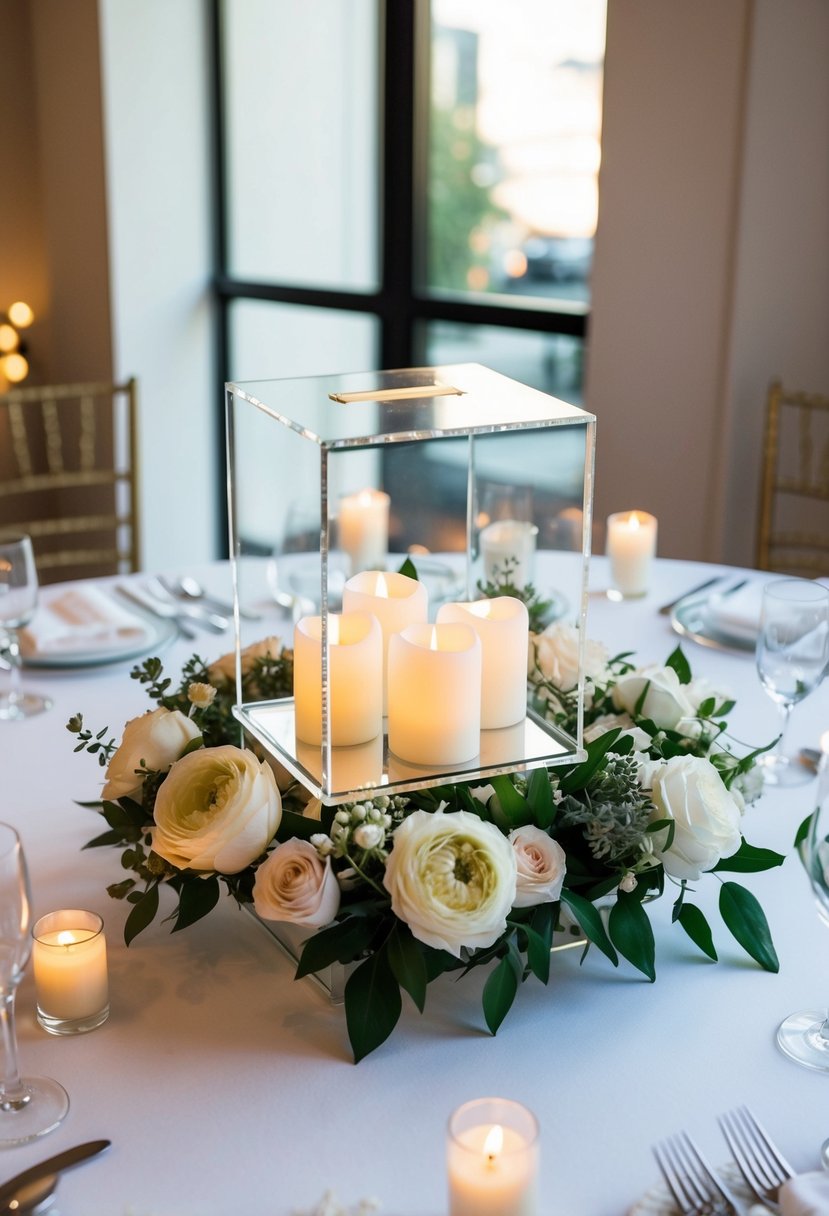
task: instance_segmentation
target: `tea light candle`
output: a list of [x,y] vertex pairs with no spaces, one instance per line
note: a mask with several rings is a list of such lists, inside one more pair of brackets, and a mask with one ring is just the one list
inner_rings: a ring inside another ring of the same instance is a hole
[[390,638],[388,658],[388,741],[390,750],[403,760],[418,765],[453,765],[473,759],[479,752],[481,711],[481,643],[475,632],[466,624],[420,624],[411,625]]
[[508,581],[519,591],[532,581],[535,551],[538,528],[533,523],[515,520],[501,520],[488,525],[481,530],[479,537],[480,551],[483,559],[485,579],[495,584]]
[[537,1210],[538,1124],[531,1112],[516,1102],[492,1098],[467,1103],[454,1112],[449,1122],[447,1152],[450,1216],[535,1216]]
[[388,494],[374,489],[365,489],[354,494],[345,496],[340,500],[339,521],[339,546],[350,557],[352,572],[381,567],[385,564],[388,551],[388,530],[390,499]]
[[398,573],[385,573],[373,571],[365,571],[355,575],[346,582],[343,597],[343,608],[345,612],[360,611],[369,613],[378,619],[383,638],[383,705],[385,714],[387,707],[387,686],[388,644],[391,636],[412,624],[426,621],[428,614],[428,593],[426,587],[419,581]]
[[438,623],[465,623],[474,629],[480,639],[482,648],[482,679],[481,728],[486,730],[512,726],[526,716],[529,633],[528,612],[524,603],[514,597],[503,596],[469,603],[454,603],[441,606],[437,615]]
[[107,959],[102,917],[80,910],[62,910],[43,917],[34,925],[32,954],[39,1022],[54,1033],[67,1033],[91,1029],[105,1020],[109,1011]]
[[[330,745],[347,746],[366,743],[382,731],[382,635],[377,619],[365,613],[328,615],[328,691],[330,711]],[[320,744],[322,737],[322,617],[313,616],[300,619],[294,630],[294,685],[295,729],[297,738],[307,743]]]
[[643,511],[631,511],[609,515],[607,522],[606,552],[610,560],[611,587],[608,593],[610,598],[620,599],[641,597],[648,591],[651,563],[656,551],[657,531],[657,518]]

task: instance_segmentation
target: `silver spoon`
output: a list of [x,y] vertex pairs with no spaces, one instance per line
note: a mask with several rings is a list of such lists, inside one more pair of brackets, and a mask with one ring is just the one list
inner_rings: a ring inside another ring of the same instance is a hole
[[820,1154],[821,1163],[824,1170],[829,1171],[829,1138],[822,1143]]
[[[187,599],[204,602],[213,606],[217,611],[232,615],[234,607],[231,603],[217,599],[209,594],[196,579],[191,576],[182,576],[176,579],[166,581],[173,593]],[[240,617],[249,620],[261,620],[261,614],[240,608]]]

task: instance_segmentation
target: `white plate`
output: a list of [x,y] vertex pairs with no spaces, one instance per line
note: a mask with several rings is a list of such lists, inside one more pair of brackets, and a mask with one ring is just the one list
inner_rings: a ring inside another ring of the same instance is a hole
[[707,611],[708,597],[691,597],[679,602],[673,609],[670,619],[673,629],[678,633],[704,646],[719,650],[754,654],[756,647],[756,640],[743,634],[734,633],[719,628],[710,621]]
[[177,637],[178,631],[175,620],[158,618],[135,608],[131,612],[145,625],[146,631],[143,636],[129,639],[109,647],[91,647],[86,650],[76,650],[40,656],[22,657],[22,665],[26,668],[39,670],[74,669],[99,666],[135,659],[167,647]]

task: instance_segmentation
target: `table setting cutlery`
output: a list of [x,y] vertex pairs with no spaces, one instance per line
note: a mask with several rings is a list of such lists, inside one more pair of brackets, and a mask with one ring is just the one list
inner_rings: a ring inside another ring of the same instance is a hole
[[717,575],[706,580],[698,585],[683,592],[678,596],[661,606],[658,610],[659,615],[669,615],[676,606],[682,602],[696,596],[723,581],[725,576],[721,575]]
[[142,584],[144,590],[152,600],[185,617],[210,632],[223,633],[228,629],[230,622],[227,616],[215,612],[204,605],[179,599],[169,591],[159,577],[151,577]]
[[[181,576],[174,578],[159,576],[159,581],[168,593],[180,601],[200,605],[222,615],[232,617],[234,609],[233,603],[211,595],[196,579],[190,576]],[[239,607],[239,616],[245,620],[254,621],[262,619],[262,613]]]
[[745,1210],[708,1164],[695,1143],[687,1133],[681,1132],[654,1145],[652,1151],[669,1192],[681,1216],[740,1216]]
[[718,1122],[734,1159],[746,1183],[758,1201],[775,1212],[780,1210],[779,1200],[780,1188],[787,1182],[795,1177],[795,1172],[773,1143],[763,1127],[746,1106],[741,1106],[720,1116]]
[[24,1213],[34,1213],[51,1198],[58,1184],[62,1172],[84,1162],[106,1150],[111,1144],[111,1140],[103,1139],[85,1143],[63,1151],[21,1172],[0,1186],[0,1216],[10,1213],[20,1216]]

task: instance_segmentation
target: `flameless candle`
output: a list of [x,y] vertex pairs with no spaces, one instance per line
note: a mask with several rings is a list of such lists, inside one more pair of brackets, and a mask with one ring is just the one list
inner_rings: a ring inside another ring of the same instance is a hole
[[643,511],[631,511],[609,515],[607,522],[606,552],[610,560],[611,587],[607,595],[615,599],[642,597],[648,590],[651,563],[656,551],[657,531],[657,518]]
[[381,491],[370,489],[365,489],[354,494],[345,496],[340,500],[339,521],[339,546],[349,556],[353,572],[385,566],[388,549],[389,495]]
[[503,1099],[484,1099],[463,1105],[450,1118],[447,1152],[450,1216],[535,1216],[537,1209],[536,1184],[538,1161],[537,1139],[538,1125],[532,1113],[519,1104]]
[[475,632],[466,624],[431,625],[423,623],[410,626],[390,638],[388,661],[388,747],[401,759],[417,765],[453,765],[473,759],[479,752],[481,709],[481,643]]
[[538,528],[532,523],[515,520],[501,520],[488,525],[481,530],[479,538],[480,551],[484,562],[484,572],[486,580],[497,585],[506,581],[519,590],[532,581],[534,558]]
[[37,999],[37,1017],[41,1025],[50,1032],[58,1034],[73,1033],[93,1029],[107,1019],[109,1008],[106,945],[101,916],[80,910],[63,910],[42,917],[34,926],[32,955]]
[[[382,729],[382,635],[377,619],[365,613],[328,615],[328,686],[330,713],[330,745],[347,746],[365,743],[377,736]],[[322,617],[304,617],[297,623],[294,633],[294,692],[296,737],[307,743],[320,744],[322,739]]]
[[343,598],[343,608],[345,612],[360,611],[369,613],[377,618],[383,637],[383,677],[384,685],[383,700],[384,714],[387,708],[387,675],[389,638],[409,625],[428,620],[428,593],[423,583],[398,573],[385,573],[373,571],[365,571],[355,575],[346,582]]
[[528,650],[529,640],[528,612],[524,603],[514,597],[503,596],[469,603],[454,603],[441,606],[437,616],[438,623],[465,623],[475,630],[482,644],[482,681],[481,728],[486,730],[512,726],[526,716]]

